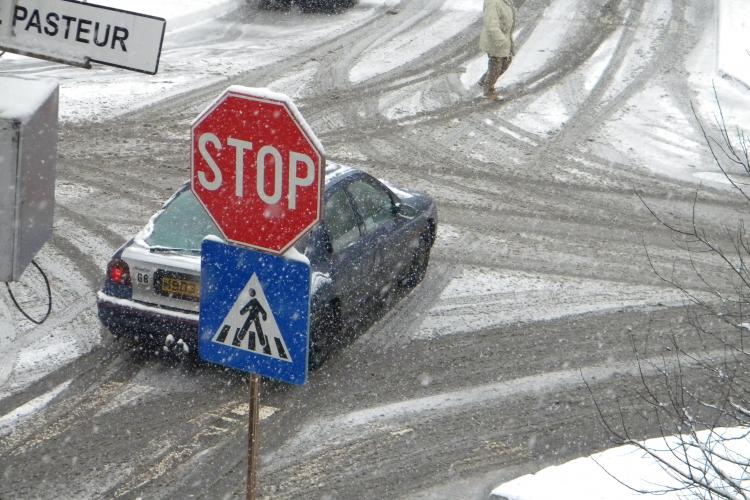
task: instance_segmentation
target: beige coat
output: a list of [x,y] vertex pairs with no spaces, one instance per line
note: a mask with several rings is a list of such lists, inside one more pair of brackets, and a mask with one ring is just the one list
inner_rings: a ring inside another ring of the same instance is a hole
[[515,28],[515,10],[511,0],[484,0],[484,5],[483,28],[480,38],[480,48],[491,57],[507,57],[513,55],[513,47],[512,34]]

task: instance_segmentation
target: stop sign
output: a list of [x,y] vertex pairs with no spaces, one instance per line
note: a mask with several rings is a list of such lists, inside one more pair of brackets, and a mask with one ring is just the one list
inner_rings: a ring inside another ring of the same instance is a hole
[[287,96],[262,89],[231,86],[193,122],[191,130],[192,145],[191,158],[191,189],[213,219],[227,241],[281,254],[320,219],[324,161],[323,149],[295,106]]

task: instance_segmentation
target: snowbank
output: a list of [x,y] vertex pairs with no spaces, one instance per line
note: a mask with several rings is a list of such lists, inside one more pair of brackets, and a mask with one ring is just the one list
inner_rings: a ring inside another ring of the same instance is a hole
[[[736,137],[736,130],[747,130],[747,125],[750,121],[750,108],[747,104],[749,99],[750,83],[750,39],[747,35],[750,24],[750,3],[745,0],[721,0],[718,9],[716,22],[708,24],[703,37],[696,46],[687,63],[687,67],[690,73],[689,83],[696,95],[693,101],[697,107],[699,115],[711,134],[717,134],[714,124],[719,111],[717,107],[717,97],[721,104],[723,116],[731,136]],[[714,186],[726,186],[731,189],[726,177],[706,154],[706,147],[701,136],[696,137],[704,152],[704,161],[690,174],[702,182],[709,182]],[[729,169],[734,181],[740,184],[748,183],[744,170],[727,162],[724,167]],[[686,112],[687,120],[694,126],[694,119]],[[674,120],[670,120],[674,126]]]
[[[584,458],[579,458],[559,466],[550,467],[535,474],[526,475],[497,487],[491,494],[491,498],[510,500],[537,500],[553,498],[560,500],[620,500],[650,498],[676,500],[692,497],[690,493],[699,493],[683,487],[673,473],[669,473],[657,460],[636,446],[629,445],[612,449]],[[746,488],[750,487],[750,479],[740,466],[731,462],[745,463],[750,453],[750,441],[749,430],[744,428],[725,428],[697,433],[697,443],[686,447],[695,477],[702,477],[705,460],[699,446],[709,448],[714,452],[714,463],[719,466],[727,477],[735,478]],[[679,439],[673,436],[666,438],[654,438],[644,442],[645,447],[665,462],[681,471],[687,471],[684,452]],[[713,480],[711,472],[707,470],[708,479]],[[633,489],[638,490],[651,493],[637,493]],[[728,460],[718,460],[719,455]],[[684,440],[690,444],[690,437]]]
[[720,0],[718,66],[719,72],[735,79],[750,87],[750,35],[750,3],[746,0]]

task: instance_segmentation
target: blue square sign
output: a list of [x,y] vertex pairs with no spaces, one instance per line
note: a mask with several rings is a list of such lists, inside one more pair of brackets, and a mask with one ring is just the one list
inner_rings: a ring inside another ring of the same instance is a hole
[[293,384],[305,384],[307,374],[310,297],[310,269],[309,264],[226,244],[212,239],[205,239],[202,245],[200,310],[198,351],[202,360]]

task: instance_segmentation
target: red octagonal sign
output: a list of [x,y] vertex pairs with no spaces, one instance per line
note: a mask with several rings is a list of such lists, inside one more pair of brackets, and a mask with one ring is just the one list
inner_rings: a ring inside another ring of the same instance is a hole
[[227,241],[281,254],[320,219],[324,158],[322,147],[295,106],[287,96],[260,89],[232,86],[193,122],[192,128],[191,189],[213,219]]

